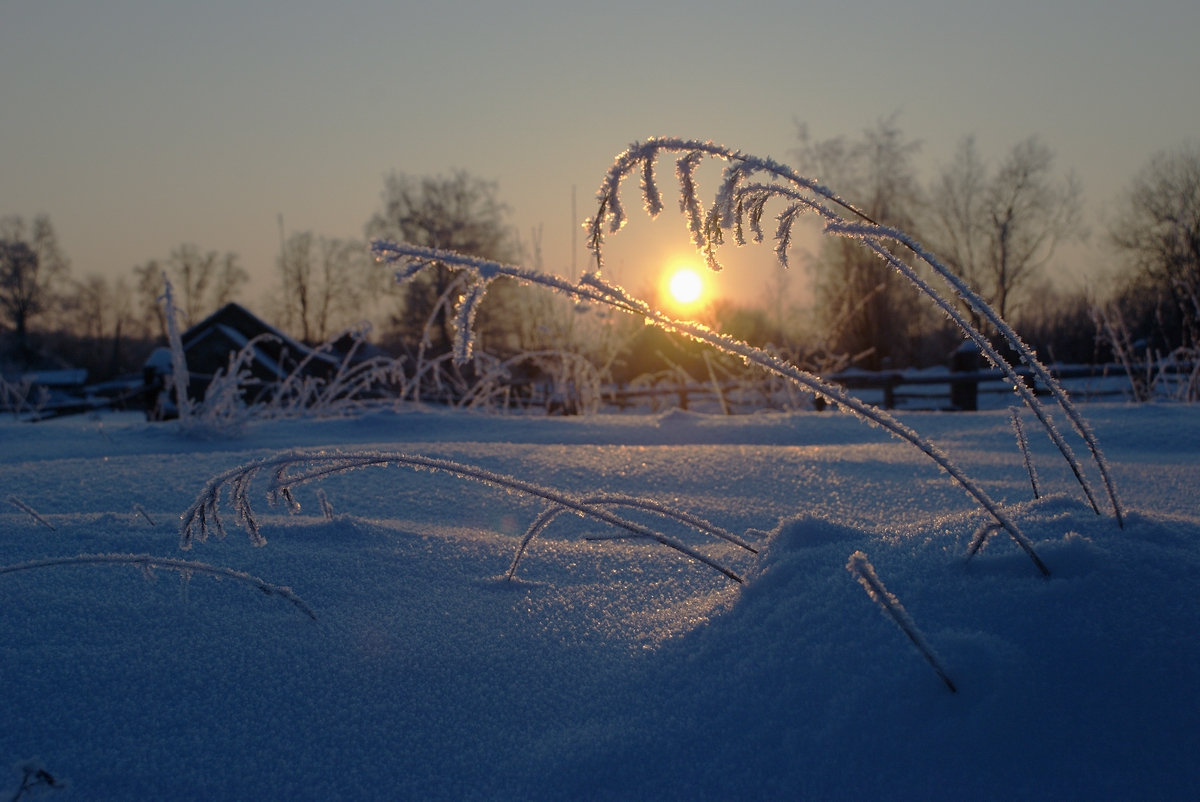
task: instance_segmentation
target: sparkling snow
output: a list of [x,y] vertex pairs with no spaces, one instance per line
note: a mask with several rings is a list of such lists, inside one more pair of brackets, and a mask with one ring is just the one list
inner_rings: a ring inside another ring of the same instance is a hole
[[[8,767],[35,756],[80,799],[972,799],[1191,799],[1200,779],[1200,407],[1097,404],[1082,407],[1110,460],[1129,516],[1125,529],[1092,512],[1049,440],[1024,419],[1045,498],[1034,502],[1007,411],[897,415],[936,442],[1014,516],[1054,575],[1047,581],[1003,531],[965,566],[965,547],[986,516],[918,451],[844,414],[808,413],[724,417],[674,411],[662,415],[543,419],[422,411],[378,413],[355,419],[253,423],[237,438],[198,440],[128,415],[30,424],[0,421],[0,491],[37,511],[54,531],[12,504],[0,504],[0,565],[98,552],[195,559],[289,587],[317,613],[315,622],[284,600],[235,582],[118,566],[66,566],[0,575],[0,793],[15,790],[21,775]],[[178,550],[178,518],[212,476],[238,465],[292,448],[396,450],[465,462],[572,493],[606,492],[648,496],[760,541],[759,557],[643,514],[621,513],[677,537],[747,576],[744,586],[657,544],[621,538],[601,523],[563,515],[531,546],[513,583],[502,580],[518,540],[544,505],[487,486],[398,467],[363,469],[299,488],[296,517],[252,494],[268,545],[256,549],[224,510],[229,537]],[[955,695],[845,568],[860,550],[939,656],[959,692]],[[335,517],[325,521],[316,490],[324,489]]]

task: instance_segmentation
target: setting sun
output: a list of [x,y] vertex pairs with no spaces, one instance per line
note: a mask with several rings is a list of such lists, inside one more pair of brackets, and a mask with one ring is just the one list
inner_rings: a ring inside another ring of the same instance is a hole
[[689,268],[679,268],[672,276],[669,283],[669,288],[671,295],[676,302],[684,305],[691,304],[700,299],[704,288],[702,279],[695,271]]

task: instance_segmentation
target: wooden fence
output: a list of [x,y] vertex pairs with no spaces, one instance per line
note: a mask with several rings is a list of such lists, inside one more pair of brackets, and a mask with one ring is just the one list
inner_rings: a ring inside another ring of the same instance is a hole
[[[882,400],[876,405],[893,410],[898,404],[907,409],[934,409],[946,411],[976,411],[979,407],[979,394],[984,393],[1012,393],[1003,373],[997,369],[937,372],[853,370],[822,376],[825,381],[843,386],[849,390],[882,390]],[[700,400],[728,402],[732,395],[748,393],[747,384],[735,382],[664,382],[651,387],[608,387],[604,393],[605,402],[624,409],[644,399],[661,399],[686,410],[692,402]],[[1119,364],[1056,366],[1047,369],[1056,380],[1087,379],[1110,380],[1108,389],[1090,389],[1087,398],[1130,398],[1126,368]],[[1049,390],[1038,384],[1032,371],[1020,367],[1015,371],[1036,395],[1047,395]],[[933,388],[938,386],[946,388],[940,392],[903,392],[901,388]],[[1181,373],[1192,370],[1190,365],[1164,369],[1168,373]],[[766,401],[770,391],[764,388],[759,394]],[[1135,370],[1144,370],[1144,366],[1135,366]],[[818,409],[825,408],[818,400]]]

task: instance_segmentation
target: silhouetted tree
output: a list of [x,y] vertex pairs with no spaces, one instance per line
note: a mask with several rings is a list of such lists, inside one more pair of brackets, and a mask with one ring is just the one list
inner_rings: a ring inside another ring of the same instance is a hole
[[233,252],[202,251],[197,245],[186,243],[174,249],[165,261],[154,259],[132,268],[137,281],[137,290],[145,320],[157,322],[161,336],[165,336],[165,324],[157,300],[163,293],[162,273],[166,272],[172,283],[179,308],[183,315],[183,326],[188,327],[235,298],[239,290],[248,280],[248,274],[238,263],[238,256]]
[[29,341],[30,323],[38,316],[50,310],[56,301],[59,288],[66,282],[69,272],[69,262],[60,249],[49,216],[39,215],[28,225],[19,215],[0,219],[0,312],[13,329],[12,353],[7,356],[24,367],[33,356]]
[[[1019,305],[1027,289],[1053,257],[1063,240],[1082,235],[1080,186],[1070,173],[1060,179],[1053,176],[1053,153],[1034,136],[1017,144],[992,174],[976,151],[973,136],[961,140],[953,161],[931,186],[928,221],[923,230],[929,246],[947,266],[972,286],[1003,317],[1008,317]],[[979,317],[968,310],[976,327],[983,325]]]
[[363,307],[372,290],[372,264],[364,244],[357,241],[317,236],[311,230],[291,234],[284,242],[276,263],[279,270],[281,283],[281,304],[278,314],[282,327],[310,345],[322,342],[342,327],[368,317]]
[[1174,150],[1155,154],[1127,188],[1121,201],[1119,215],[1109,231],[1109,243],[1125,261],[1127,270],[1122,278],[1118,298],[1135,337],[1160,339],[1166,350],[1200,344],[1200,145],[1189,143]]
[[[497,199],[497,184],[470,176],[466,171],[456,171],[449,176],[415,177],[394,172],[385,179],[382,209],[374,214],[365,227],[367,237],[390,239],[433,248],[445,249],[498,261],[511,262],[519,257],[513,230],[506,222],[508,207]],[[453,277],[447,268],[440,266],[435,270],[426,270],[400,288],[401,310],[391,321],[392,333],[408,347],[415,347],[438,299],[449,287]],[[480,309],[478,330],[485,339],[491,324],[504,317],[497,312],[508,293],[496,286]],[[448,350],[452,337],[450,322],[443,311],[438,314],[431,336],[434,352]]]
[[[854,240],[826,237],[814,261],[817,314],[833,348],[860,357],[860,364],[877,369],[887,357],[896,364],[913,361],[928,316],[910,282]],[[910,161],[920,144],[905,138],[893,114],[865,131],[855,142],[842,137],[810,143],[805,127],[800,128],[801,147],[794,152],[804,172],[817,178],[880,223],[913,233],[922,195]]]

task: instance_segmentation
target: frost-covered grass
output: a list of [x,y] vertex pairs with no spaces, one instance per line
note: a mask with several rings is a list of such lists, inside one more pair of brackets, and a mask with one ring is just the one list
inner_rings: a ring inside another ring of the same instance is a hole
[[[267,547],[234,537],[196,545],[188,557],[288,587],[311,608],[317,620],[238,583],[164,573],[147,582],[136,566],[65,566],[0,575],[1,766],[37,758],[50,775],[70,781],[72,798],[434,798],[675,798],[1186,799],[1200,782],[1194,679],[1200,650],[1200,514],[1200,413],[1188,406],[1089,405],[1129,511],[1125,529],[1093,512],[1046,438],[1028,439],[1043,496],[1035,501],[1007,409],[973,414],[897,413],[903,422],[930,435],[1012,515],[1052,571],[1046,581],[1010,539],[993,538],[969,564],[962,559],[986,516],[919,453],[842,413],[726,416],[671,412],[658,416],[533,419],[432,411],[382,412],[351,419],[250,422],[239,440],[200,441],[132,418],[67,419],[31,426],[0,422],[0,484],[56,528],[52,531],[15,506],[0,506],[0,566],[103,552],[178,559],[178,519],[213,476],[287,449],[397,451],[468,464],[584,498],[600,493],[653,498],[748,538],[760,555],[627,507],[619,513],[703,551],[745,576],[742,586],[658,543],[620,538],[604,523],[563,515],[532,542],[514,582],[503,579],[521,537],[544,503],[431,472],[369,469],[298,487],[299,515],[265,505],[266,479],[250,487]],[[862,551],[955,684],[954,694],[845,567]],[[22,774],[0,775],[0,791],[15,792]]]

